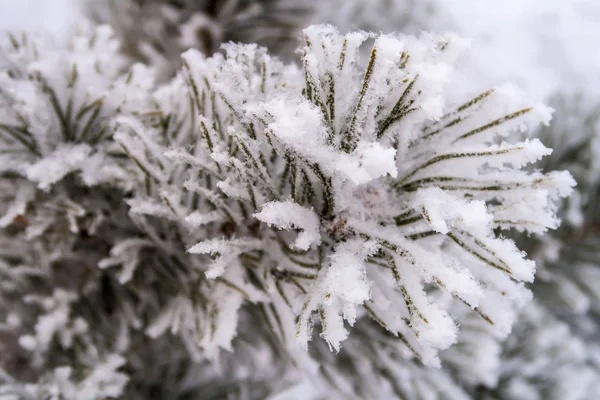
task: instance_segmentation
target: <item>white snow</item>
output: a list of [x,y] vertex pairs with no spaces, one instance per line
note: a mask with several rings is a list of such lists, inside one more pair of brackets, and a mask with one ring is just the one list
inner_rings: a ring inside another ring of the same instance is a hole
[[284,202],[271,202],[264,205],[259,213],[255,213],[253,216],[268,225],[287,230],[292,229],[302,229],[292,246],[301,250],[307,250],[313,245],[319,245],[321,242],[319,217],[311,210],[309,210],[291,201]]

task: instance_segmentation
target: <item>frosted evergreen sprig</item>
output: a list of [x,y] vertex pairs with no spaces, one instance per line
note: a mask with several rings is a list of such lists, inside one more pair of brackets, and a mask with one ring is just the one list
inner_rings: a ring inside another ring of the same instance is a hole
[[[137,168],[113,139],[115,118],[129,116],[145,122],[153,117],[154,70],[137,65],[129,69],[127,60],[119,55],[119,44],[108,27],[81,26],[66,46],[29,34],[14,34],[3,37],[0,60],[4,68],[0,78],[0,152],[2,172],[0,178],[0,277],[1,341],[0,398],[13,400],[42,398],[71,400],[116,398],[145,399],[152,395],[176,398],[194,393],[210,394],[255,389],[266,375],[255,359],[255,351],[265,351],[266,343],[241,334],[234,361],[222,358],[223,370],[210,363],[194,362],[184,344],[172,338],[151,339],[144,330],[171,298],[164,295],[173,289],[160,268],[133,279],[110,266],[123,263],[131,269],[149,259],[159,265],[164,259],[153,252],[148,240],[128,215],[126,200],[135,185],[133,170]],[[264,394],[277,386],[261,384],[259,390]]]
[[[110,313],[112,299],[105,289],[111,286],[111,278],[103,274],[97,264],[120,237],[136,228],[127,217],[123,196],[134,184],[126,171],[128,163],[112,140],[111,120],[117,115],[130,115],[134,103],[136,112],[143,112],[153,81],[150,71],[138,65],[127,72],[127,61],[118,54],[119,46],[108,27],[79,27],[66,46],[29,34],[8,34],[3,36],[0,48],[0,185],[0,271],[3,283],[0,291],[2,315],[3,347],[2,366],[10,379],[3,379],[3,395],[17,389],[29,397],[58,396],[56,388],[61,386],[64,398],[82,398],[81,391],[95,399],[113,397],[125,387],[128,377],[117,370],[125,364],[123,334],[124,324]],[[105,361],[115,370],[97,380],[92,379],[94,369],[101,368]],[[43,376],[38,385],[18,384]],[[91,387],[94,381],[105,389]],[[115,379],[111,387],[104,379]],[[89,374],[91,380],[84,379],[81,374]]]
[[[511,85],[489,90],[458,106],[443,86],[451,79],[452,65],[465,43],[452,35],[411,37],[354,32],[343,36],[329,25],[306,28],[301,66],[283,64],[256,45],[226,45],[223,53],[208,58],[195,50],[184,53],[180,74],[157,89],[155,69],[138,66],[129,68],[108,28],[82,29],[65,50],[26,36],[9,36],[3,45],[0,91],[1,211],[0,264],[4,343],[11,350],[3,361],[2,388],[38,396],[49,391],[68,399],[87,394],[98,400],[112,396],[147,397],[159,379],[164,396],[237,390],[276,393],[295,380],[294,369],[321,362],[321,377],[342,393],[350,393],[343,380],[357,373],[338,371],[338,359],[321,351],[327,347],[374,370],[357,384],[366,396],[383,383],[397,396],[427,391],[428,382],[439,382],[430,393],[450,393],[452,380],[445,371],[430,372],[420,364],[439,365],[438,352],[458,340],[455,319],[472,318],[500,337],[509,331],[516,311],[531,296],[522,283],[533,280],[533,263],[500,231],[509,229],[539,234],[557,226],[556,203],[571,192],[570,174],[522,169],[551,152],[536,140],[518,140],[511,134],[549,121],[549,109],[541,104],[530,108]],[[324,339],[305,353],[295,347],[307,347],[316,326]],[[85,380],[108,362],[107,381]],[[262,363],[277,364],[277,384]],[[25,358],[31,367],[24,372],[16,366]],[[363,61],[366,40],[375,40]],[[221,377],[216,358],[227,364]],[[382,339],[367,346],[363,341],[370,337]],[[452,390],[458,399],[464,390]],[[460,311],[454,302],[467,304]],[[225,357],[221,349],[235,351]],[[34,379],[36,385],[18,383]]]
[[[365,68],[360,68],[359,48],[370,35],[359,31],[343,36],[330,27],[310,27],[306,30],[301,69],[280,64],[256,46],[226,46],[226,55],[207,58],[196,52],[185,53],[183,72],[158,94],[161,115],[152,130],[130,119],[120,121],[122,128],[115,137],[139,167],[144,189],[130,202],[133,214],[146,215],[146,227],[156,232],[150,220],[158,217],[175,225],[190,254],[211,255],[213,260],[191,257],[194,273],[203,272],[192,284],[203,294],[198,300],[182,299],[167,309],[153,335],[178,326],[194,317],[197,322],[187,326],[205,350],[211,346],[227,348],[236,331],[234,310],[248,300],[263,308],[272,329],[285,342],[307,344],[314,324],[321,325],[322,337],[337,351],[348,333],[344,320],[351,325],[365,313],[402,341],[426,364],[437,364],[437,350],[448,347],[456,338],[457,328],[447,312],[430,299],[432,291],[445,291],[465,302],[487,322],[507,334],[517,308],[531,297],[522,283],[533,280],[534,267],[511,241],[495,234],[495,228],[537,232],[557,227],[556,200],[569,194],[574,183],[569,173],[528,172],[520,168],[550,153],[537,139],[509,143],[509,133],[549,122],[550,111],[542,105],[526,107],[519,92],[507,86],[488,91],[448,112],[443,84],[450,78],[451,64],[462,42],[451,36],[398,37],[391,35],[377,36]],[[217,331],[227,319],[227,331]]]

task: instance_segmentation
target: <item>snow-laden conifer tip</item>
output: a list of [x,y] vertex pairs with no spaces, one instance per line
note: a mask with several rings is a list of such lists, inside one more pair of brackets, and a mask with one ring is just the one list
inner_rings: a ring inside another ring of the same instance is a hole
[[[7,44],[0,56],[9,58],[10,71],[0,78],[0,158],[1,228],[2,307],[26,311],[23,320],[0,322],[35,367],[60,368],[52,352],[61,348],[61,359],[88,368],[73,390],[105,387],[104,397],[117,397],[124,384],[115,353],[127,358],[127,369],[146,363],[146,354],[135,346],[177,346],[179,360],[212,360],[237,346],[274,349],[302,366],[321,346],[359,360],[367,370],[388,371],[390,360],[418,359],[427,366],[440,366],[440,352],[460,340],[459,333],[471,327],[460,322],[473,316],[498,338],[509,333],[517,313],[532,297],[524,283],[534,280],[535,264],[503,230],[540,234],[558,226],[558,201],[571,193],[574,181],[568,172],[537,171],[535,163],[552,153],[539,139],[522,139],[522,132],[549,121],[551,111],[543,105],[530,106],[519,91],[507,85],[458,100],[447,88],[462,41],[451,35],[342,34],[330,25],[306,28],[299,64],[281,62],[257,45],[226,44],[221,55],[206,56],[193,49],[183,55],[180,73],[157,89],[147,70],[138,66],[125,71],[113,39],[103,30],[76,37],[69,49],[31,51],[23,38]],[[297,353],[297,345],[307,350],[315,329],[323,339],[311,344],[311,353]],[[187,41],[199,22],[195,17],[183,31]],[[57,379],[72,380],[68,369],[59,369]],[[364,348],[378,357],[363,359]],[[94,374],[99,367],[109,382]]]

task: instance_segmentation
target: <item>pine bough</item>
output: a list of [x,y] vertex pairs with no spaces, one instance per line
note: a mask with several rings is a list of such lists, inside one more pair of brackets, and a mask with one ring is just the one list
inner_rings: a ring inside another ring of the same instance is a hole
[[[341,35],[331,26],[311,26],[304,31],[301,66],[283,64],[257,45],[224,45],[224,53],[207,58],[193,49],[182,55],[183,69],[170,83],[155,85],[153,70],[136,64],[127,71],[106,28],[83,31],[67,49],[52,50],[48,43],[12,36],[3,46],[2,61],[7,67],[0,77],[0,139],[3,245],[0,260],[2,306],[8,315],[2,328],[12,357],[2,358],[7,382],[0,394],[22,391],[33,398],[101,399],[115,397],[124,389],[131,399],[142,384],[125,386],[128,378],[145,382],[143,357],[171,340],[174,360],[214,360],[238,346],[234,339],[262,335],[257,346],[301,370],[319,359],[308,345],[316,331],[330,350],[348,352],[359,361],[376,360],[367,373],[383,377],[365,380],[367,394],[383,382],[399,396],[405,391],[396,384],[413,369],[396,361],[414,359],[427,366],[440,366],[438,353],[457,341],[457,304],[462,304],[499,336],[508,334],[518,309],[532,297],[524,284],[533,280],[535,266],[502,231],[541,233],[557,227],[557,200],[570,194],[574,181],[567,172],[543,172],[523,168],[551,152],[536,139],[517,140],[514,134],[550,122],[551,110],[543,105],[527,106],[521,93],[510,85],[489,90],[454,108],[447,105],[458,101],[443,88],[452,78],[452,65],[467,43],[451,35],[414,37],[357,32]],[[322,359],[320,371],[325,380],[344,392],[344,378],[334,379]],[[35,385],[17,385],[15,380],[31,380],[52,368],[59,368]],[[16,374],[14,357],[29,360],[32,370]],[[361,60],[361,49],[374,40],[367,59]],[[380,336],[382,340],[363,350],[361,344]],[[384,348],[394,341],[394,360]],[[75,365],[75,375],[62,368]]]

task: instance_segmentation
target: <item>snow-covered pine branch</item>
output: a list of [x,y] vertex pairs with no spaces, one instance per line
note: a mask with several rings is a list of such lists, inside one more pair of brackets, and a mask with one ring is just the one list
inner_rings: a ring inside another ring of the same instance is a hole
[[[276,365],[281,361],[266,357],[256,360],[257,352],[268,353],[266,335],[240,335],[242,343],[236,347],[235,359],[222,357],[220,361],[225,374],[214,364],[197,362],[197,342],[192,340],[190,345],[172,338],[152,338],[146,333],[163,310],[177,299],[181,289],[193,276],[179,272],[173,277],[173,264],[180,261],[156,243],[176,242],[174,253],[185,255],[185,245],[170,233],[162,239],[145,234],[128,215],[129,206],[126,202],[136,184],[134,172],[138,169],[133,157],[126,156],[121,145],[112,140],[120,119],[131,117],[140,124],[156,114],[153,98],[155,70],[137,65],[129,69],[110,28],[85,26],[78,29],[66,46],[33,34],[15,34],[3,36],[0,51],[0,253],[0,348],[0,399],[104,400],[111,398],[146,399],[152,396],[175,398],[196,390],[204,394],[254,386],[267,376],[261,362]],[[133,274],[140,265],[148,267],[143,274]],[[230,295],[227,304],[241,301]],[[210,298],[215,300],[220,290],[218,286]],[[218,332],[229,329],[224,323]]]
[[[0,125],[0,166],[4,184],[12,185],[15,195],[7,213],[0,220],[0,226],[6,227],[20,216],[27,220],[25,224],[29,236],[41,235],[48,227],[43,226],[54,218],[48,215],[66,207],[71,232],[78,231],[76,219],[84,211],[71,196],[79,194],[68,194],[68,188],[54,190],[55,184],[69,185],[69,176],[76,174],[80,182],[74,184],[76,192],[78,186],[94,187],[106,184],[127,189],[131,187],[132,183],[119,158],[111,156],[120,149],[112,140],[111,121],[115,116],[132,112],[132,104],[137,111],[142,111],[153,83],[150,72],[142,66],[135,66],[127,73],[123,58],[118,55],[118,45],[108,27],[96,28],[82,26],[65,49],[33,35],[5,35],[2,44],[2,65],[0,102],[2,109]],[[42,202],[60,202],[25,214],[25,208],[41,206],[33,199],[47,197]],[[84,197],[83,201],[99,201]]]
[[[145,67],[135,66],[128,71],[126,60],[119,55],[119,43],[114,39],[110,28],[81,25],[65,46],[34,34],[7,34],[2,36],[0,47],[0,227],[0,253],[3,372],[1,394],[14,399],[13,389],[26,398],[37,398],[62,395],[68,399],[115,397],[122,392],[129,378],[116,370],[132,360],[131,354],[124,355],[128,347],[130,323],[134,314],[126,294],[116,300],[113,279],[98,268],[99,261],[109,256],[109,250],[137,228],[128,217],[123,195],[135,186],[127,167],[130,162],[112,139],[112,120],[119,115],[148,112],[153,73]],[[18,382],[40,379],[36,385],[22,385]],[[124,304],[121,314],[111,312]],[[129,313],[129,321],[122,316]]]
[[[153,82],[165,72],[138,65],[129,68],[108,28],[83,28],[64,49],[32,36],[8,36],[2,46],[0,86],[0,229],[0,294],[6,317],[1,326],[11,350],[3,361],[1,396],[14,389],[24,396],[42,396],[49,390],[71,400],[89,394],[97,400],[120,395],[145,399],[158,379],[170,399],[197,382],[195,390],[220,390],[217,386],[261,387],[276,392],[295,379],[294,374],[274,384],[272,375],[320,362],[320,380],[348,395],[345,380],[363,369],[347,375],[336,369],[340,362],[350,359],[372,371],[357,383],[363,395],[444,393],[460,399],[465,394],[444,370],[430,371],[419,364],[439,365],[438,352],[455,342],[468,343],[469,337],[457,338],[457,321],[484,325],[495,338],[507,334],[518,310],[531,296],[523,283],[533,280],[534,266],[515,244],[498,232],[509,230],[540,234],[558,225],[557,202],[569,194],[574,183],[568,172],[543,172],[527,167],[551,152],[537,140],[520,140],[515,133],[549,121],[551,111],[543,105],[530,106],[513,86],[498,86],[462,103],[444,89],[466,42],[451,35],[413,37],[355,32],[341,36],[331,25],[306,28],[300,66],[283,64],[257,45],[228,45],[209,59],[194,49],[183,54],[181,72],[159,88]],[[308,354],[296,349],[309,346],[315,326],[323,338]],[[465,386],[493,380],[484,370]],[[460,369],[461,362],[452,356],[441,358]],[[16,367],[22,358],[32,366],[24,372]],[[19,380],[37,379],[35,386],[19,384]],[[217,359],[229,373],[220,378]],[[281,367],[268,374],[266,364]],[[377,391],[383,381],[388,389]]]
[[[523,282],[533,281],[534,266],[512,241],[494,233],[501,229],[541,232],[557,226],[555,202],[569,194],[574,183],[567,172],[529,172],[521,168],[550,153],[538,140],[511,141],[510,133],[548,123],[551,111],[543,105],[528,106],[516,89],[508,85],[487,91],[453,109],[445,105],[458,101],[443,90],[452,73],[452,62],[462,50],[463,42],[455,37],[424,35],[419,38],[390,35],[377,35],[368,60],[361,60],[359,49],[371,35],[359,31],[342,36],[328,25],[306,28],[301,68],[283,65],[254,45],[226,45],[226,55],[207,58],[192,50],[183,56],[183,71],[156,94],[162,115],[151,128],[133,129],[134,121],[124,122],[116,138],[140,166],[137,208],[151,210],[161,204],[189,247],[218,256],[218,274],[205,260],[195,265],[208,276],[200,284],[210,286],[222,281],[233,296],[242,296],[233,308],[239,307],[244,298],[264,304],[272,331],[286,343],[306,345],[316,324],[331,347],[338,350],[348,334],[347,326],[367,314],[404,343],[426,364],[438,364],[437,352],[456,341],[457,328],[449,311],[433,300],[435,291],[447,292],[466,303],[484,320],[504,335],[509,332],[516,310],[531,297]],[[209,315],[228,315],[230,339],[235,333],[235,312],[218,305]],[[221,337],[213,345],[228,348]],[[220,294],[218,303],[223,304],[228,295]],[[246,293],[250,286],[257,295]]]

